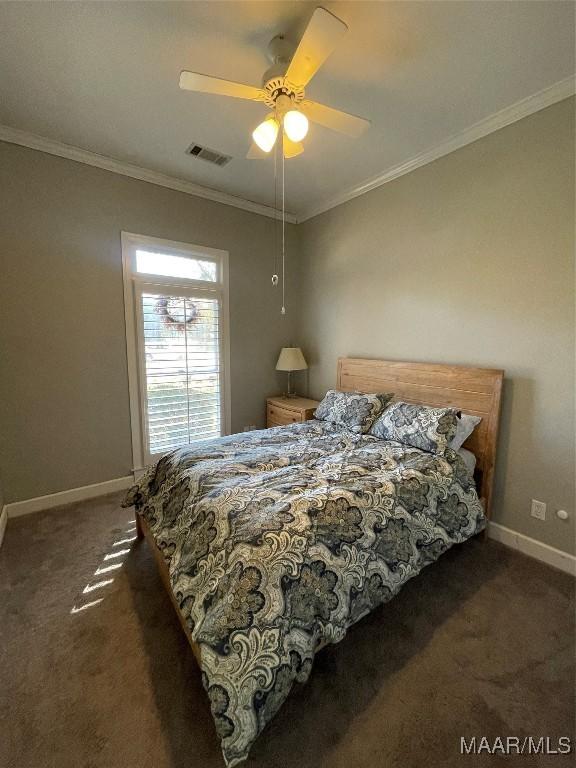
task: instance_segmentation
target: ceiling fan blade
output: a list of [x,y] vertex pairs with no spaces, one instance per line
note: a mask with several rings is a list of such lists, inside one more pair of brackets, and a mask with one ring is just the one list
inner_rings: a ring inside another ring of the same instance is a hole
[[313,76],[334,50],[341,39],[348,29],[346,24],[334,15],[322,7],[318,7],[314,12],[288,68],[285,77],[295,86],[305,87]]
[[186,71],[182,71],[180,75],[179,85],[181,89],[199,92],[226,96],[257,101],[263,101],[265,95],[262,89],[247,85],[198,73]]
[[369,120],[338,110],[316,102],[306,100],[299,105],[300,109],[310,120],[323,126],[354,138],[360,137],[371,124]]
[[262,150],[261,150],[255,142],[252,142],[249,150],[246,156],[247,159],[264,159],[269,155]]
[[304,151],[304,145],[300,142],[294,142],[289,139],[284,133],[283,135],[283,148],[284,158],[289,159],[295,157],[299,155]]

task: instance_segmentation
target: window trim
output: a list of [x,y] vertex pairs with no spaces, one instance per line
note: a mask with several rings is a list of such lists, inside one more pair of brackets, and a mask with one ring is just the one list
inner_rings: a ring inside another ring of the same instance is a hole
[[[147,431],[144,421],[146,413],[144,399],[142,361],[139,356],[139,324],[136,311],[138,305],[135,300],[136,292],[148,287],[163,290],[171,288],[198,293],[204,292],[219,296],[221,307],[221,426],[222,434],[229,434],[231,427],[229,287],[228,251],[121,231],[121,235],[127,360],[133,463],[133,472],[136,479],[143,473],[146,467],[147,450],[144,443]],[[142,248],[151,248],[181,256],[217,262],[217,281],[205,281],[138,273],[135,269],[135,251]]]

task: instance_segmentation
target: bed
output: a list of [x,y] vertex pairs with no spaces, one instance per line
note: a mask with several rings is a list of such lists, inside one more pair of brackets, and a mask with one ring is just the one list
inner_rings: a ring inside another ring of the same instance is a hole
[[138,536],[148,539],[162,577],[200,667],[225,762],[231,767],[245,760],[255,739],[281,706],[295,682],[304,682],[310,674],[315,653],[327,644],[341,641],[352,624],[396,595],[404,584],[451,547],[483,531],[490,513],[503,372],[498,370],[365,359],[342,358],[338,361],[337,390],[348,392],[392,392],[396,401],[453,408],[483,418],[465,445],[477,458],[474,478],[454,450],[441,456],[369,435],[358,434],[319,420],[219,438],[172,451],[151,468],[129,492],[125,504],[135,506]]

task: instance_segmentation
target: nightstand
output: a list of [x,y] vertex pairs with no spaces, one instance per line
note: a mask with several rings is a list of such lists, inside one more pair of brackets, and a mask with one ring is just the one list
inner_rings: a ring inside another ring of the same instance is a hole
[[312,418],[319,401],[301,397],[286,397],[279,396],[267,398],[267,428],[274,427],[295,423],[303,422]]

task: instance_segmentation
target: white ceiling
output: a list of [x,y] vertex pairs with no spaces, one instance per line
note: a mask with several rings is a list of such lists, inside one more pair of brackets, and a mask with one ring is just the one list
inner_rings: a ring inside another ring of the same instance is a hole
[[[0,3],[0,123],[264,204],[273,204],[273,160],[246,161],[251,132],[266,110],[260,104],[178,90],[178,75],[182,68],[258,85],[268,64],[265,53],[269,39],[281,32],[298,40],[317,2],[4,2]],[[361,139],[353,140],[313,125],[305,142],[307,152],[287,164],[287,208],[300,216],[389,168],[405,162],[494,113],[571,75],[574,71],[574,3],[557,1],[485,2],[463,1],[457,2],[323,2],[349,25],[347,37],[307,88],[308,97],[371,119],[374,125]],[[233,156],[233,161],[221,169],[185,155],[184,151],[193,140]]]

